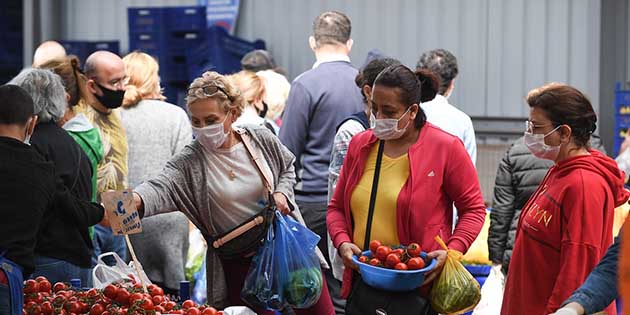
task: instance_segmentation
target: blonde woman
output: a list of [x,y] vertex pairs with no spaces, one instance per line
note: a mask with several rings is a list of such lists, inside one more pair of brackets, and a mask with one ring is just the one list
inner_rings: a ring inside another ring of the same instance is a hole
[[[141,214],[146,217],[179,211],[183,212],[199,229],[207,241],[223,234],[246,222],[265,208],[271,197],[282,214],[301,218],[294,197],[295,174],[294,169],[295,156],[266,128],[253,125],[238,128],[233,125],[244,109],[244,100],[239,90],[225,77],[215,72],[205,72],[202,76],[194,80],[188,89],[187,104],[196,138],[192,143],[184,148],[181,153],[169,161],[161,174],[135,188],[134,201]],[[206,258],[208,303],[216,307],[244,305],[239,296],[255,252],[247,253],[237,259],[222,257],[209,245]],[[333,315],[334,311],[325,282],[319,301],[309,309],[296,310],[296,314]],[[267,310],[255,309],[256,313],[263,315],[275,314]],[[261,175],[269,179],[269,188],[273,193],[269,194]],[[250,138],[251,150],[244,145],[243,138]],[[254,162],[250,155],[261,157]],[[260,171],[255,163],[260,163]]]
[[268,110],[265,117],[275,122],[279,126],[281,121],[281,117],[283,113],[289,93],[291,85],[285,76],[272,70],[263,70],[256,73],[259,77],[263,78],[266,91],[264,99],[265,102],[268,106]]
[[241,115],[236,121],[234,126],[241,126],[247,124],[252,124],[266,127],[277,134],[279,128],[272,121],[265,119],[266,114],[268,111],[268,106],[264,100],[266,96],[266,89],[264,79],[253,72],[244,70],[227,77],[240,91],[245,100],[245,104]]
[[[135,187],[145,181],[158,175],[168,161],[186,145],[192,141],[192,130],[187,115],[180,107],[164,102],[165,98],[161,93],[157,62],[149,55],[139,52],[133,52],[123,58],[129,82],[126,89],[121,116],[123,125],[126,131],[129,149],[129,187]],[[151,281],[159,284],[169,293],[176,293],[179,287],[179,282],[185,279],[184,268],[188,245],[188,221],[183,214],[175,212],[168,214],[147,218],[142,221],[144,232],[130,236],[138,257]]]

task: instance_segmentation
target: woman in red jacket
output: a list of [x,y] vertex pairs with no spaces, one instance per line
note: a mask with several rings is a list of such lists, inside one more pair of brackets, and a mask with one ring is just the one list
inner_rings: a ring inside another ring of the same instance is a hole
[[[358,273],[351,272],[358,269],[351,258],[365,250],[366,234],[371,239],[377,239],[388,245],[419,243],[424,251],[430,252],[429,256],[438,260],[439,265],[425,283],[429,282],[439,273],[447,253],[439,248],[433,237],[440,236],[452,249],[465,252],[479,233],[485,218],[485,209],[475,169],[460,139],[426,122],[426,117],[419,105],[434,98],[438,87],[438,80],[432,73],[423,71],[415,73],[403,65],[394,65],[383,70],[376,79],[372,91],[371,129],[357,135],[351,140],[333,197],[328,207],[327,225],[330,236],[345,264],[342,296],[349,297],[346,314],[352,315],[351,305],[374,303],[371,299],[375,295],[367,295],[353,287],[362,283]],[[366,233],[369,207],[377,157],[382,143],[382,158],[370,232]],[[453,205],[457,206],[459,221],[452,233]],[[433,314],[427,302],[426,310],[417,310],[417,314]],[[373,309],[364,310],[364,314],[375,314]],[[395,300],[383,301],[387,305],[396,304]],[[395,314],[388,309],[383,305],[388,314]],[[415,314],[408,310],[403,314]],[[420,292],[414,292],[414,296],[419,296]]]
[[[628,200],[628,192],[623,188],[624,177],[614,161],[598,151],[590,149],[588,142],[591,134],[595,131],[597,118],[589,101],[579,90],[566,85],[554,83],[530,91],[526,99],[531,109],[524,141],[531,152],[539,158],[551,160],[555,163],[548,172],[543,181],[524,207],[520,215],[516,238],[504,295],[501,315],[542,315],[552,313],[582,284],[590,272],[601,259],[612,242],[613,209]],[[615,307],[613,303],[605,310],[609,314],[616,314]]]

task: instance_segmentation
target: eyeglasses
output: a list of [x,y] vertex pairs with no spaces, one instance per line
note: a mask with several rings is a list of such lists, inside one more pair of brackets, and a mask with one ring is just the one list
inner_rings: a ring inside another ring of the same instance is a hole
[[210,97],[220,92],[224,94],[228,99],[231,102],[233,102],[233,98],[221,87],[214,85],[207,85],[202,87],[201,88],[201,89],[205,96]]
[[526,131],[530,133],[533,133],[533,130],[537,128],[547,127],[548,126],[554,126],[554,124],[552,123],[548,124],[536,125],[532,122],[529,120],[528,120],[525,122],[526,126]]

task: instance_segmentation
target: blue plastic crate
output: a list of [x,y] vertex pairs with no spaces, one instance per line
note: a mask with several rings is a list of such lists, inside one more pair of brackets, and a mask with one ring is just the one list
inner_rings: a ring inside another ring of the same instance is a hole
[[187,89],[187,84],[170,84],[166,83],[168,84],[163,84],[164,91],[163,95],[167,97],[166,102],[185,108],[185,100]]
[[168,33],[164,39],[164,46],[167,54],[172,55],[182,56],[186,56],[188,51],[193,50],[197,48],[204,43],[205,33],[204,31],[173,31]]
[[164,45],[163,34],[156,32],[146,32],[144,33],[130,33],[129,38],[129,50],[132,51],[137,50],[149,53],[150,52],[160,54],[164,53]]
[[93,42],[89,42],[88,47],[89,52],[91,53],[96,51],[103,50],[109,51],[116,54],[120,53],[119,45],[120,47],[119,41],[95,41]]
[[144,32],[161,32],[164,28],[166,23],[165,18],[165,12],[164,8],[156,7],[150,8],[128,8],[128,22],[129,32],[143,33]]
[[630,90],[621,90],[621,84],[617,82],[615,90],[615,101],[614,105],[615,111],[615,132],[613,153],[614,157],[618,155],[619,148],[624,139],[627,132],[628,128],[630,128]]
[[207,29],[205,42],[196,49],[189,50],[187,56],[187,61],[189,81],[195,78],[205,71],[212,70],[224,74],[228,74],[240,71],[241,68],[240,61],[245,54],[256,49],[265,49],[265,42],[261,40],[251,42],[229,35],[225,29],[216,25]]
[[168,56],[160,62],[160,76],[163,82],[179,82],[184,83],[188,81],[188,73],[186,65],[186,56]]
[[206,6],[187,6],[185,7],[170,7],[164,8],[167,21],[166,25],[167,31],[202,31],[206,29],[207,25],[206,10]]

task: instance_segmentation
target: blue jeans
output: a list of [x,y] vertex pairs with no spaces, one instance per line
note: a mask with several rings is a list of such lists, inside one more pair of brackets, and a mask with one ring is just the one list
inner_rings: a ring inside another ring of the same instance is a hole
[[[124,237],[121,235],[114,235],[110,228],[103,226],[97,223],[94,227],[94,238],[93,243],[94,249],[92,259],[92,265],[95,266],[96,265],[98,256],[104,253],[109,252],[114,252],[118,254],[124,261],[127,261],[127,249]],[[105,261],[108,264],[113,264],[113,262]]]
[[0,314],[11,314],[11,301],[9,288],[8,286],[4,284],[0,284]]
[[81,279],[81,287],[92,287],[92,268],[82,268],[68,262],[54,258],[39,256],[35,256],[35,269],[30,278],[35,278],[38,276],[45,276],[51,283],[62,282],[70,282],[71,279]]

